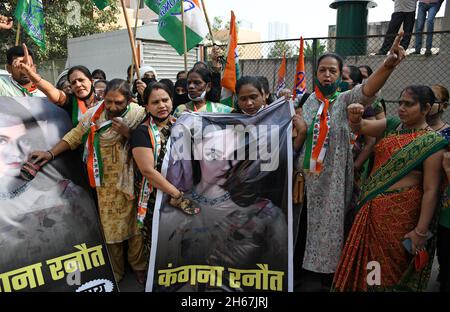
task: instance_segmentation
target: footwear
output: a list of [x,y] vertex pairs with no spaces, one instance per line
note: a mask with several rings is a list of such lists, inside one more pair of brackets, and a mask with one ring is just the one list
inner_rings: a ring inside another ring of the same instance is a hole
[[144,270],[134,270],[135,275],[136,279],[139,284],[144,285],[146,281],[146,273],[148,273]]
[[416,51],[418,50],[415,51],[409,54],[416,55],[420,55],[421,54],[420,51]]
[[388,52],[377,51],[379,52],[375,53],[375,55],[386,55],[387,53]]
[[427,56],[431,56],[432,54],[431,50],[427,50],[429,49],[426,50],[424,55]]

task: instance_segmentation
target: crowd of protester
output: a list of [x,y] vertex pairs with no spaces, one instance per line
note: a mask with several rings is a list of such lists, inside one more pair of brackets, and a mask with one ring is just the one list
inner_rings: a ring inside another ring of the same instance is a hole
[[[377,94],[406,54],[400,34],[393,42],[385,59],[375,71],[367,65],[351,66],[336,53],[325,53],[319,58],[314,78],[314,91],[292,98],[290,89],[277,94],[295,108],[293,119],[294,170],[304,172],[306,196],[294,209],[301,209],[294,262],[298,270],[296,277],[298,288],[306,290],[307,278],[314,277],[320,280],[320,291],[421,291],[427,288],[434,255],[438,256],[440,290],[450,291],[450,153],[446,152],[450,137],[450,126],[442,118],[449,102],[449,91],[442,85],[411,85],[399,91],[397,115],[388,115],[383,99]],[[260,76],[242,76],[236,83],[235,105],[231,107],[220,103],[221,85],[221,65],[218,50],[213,50],[211,63],[198,62],[188,71],[179,71],[174,84],[170,79],[159,79],[156,70],[148,65],[138,68],[141,79],[135,79],[130,66],[127,72],[127,79],[108,79],[100,68],[92,72],[82,65],[72,67],[62,73],[54,84],[42,78],[37,71],[32,52],[25,45],[9,48],[7,56],[11,81],[22,96],[44,96],[67,112],[74,128],[64,136],[61,141],[48,151],[35,151],[31,153],[34,165],[43,166],[68,150],[82,149],[84,135],[89,132],[91,124],[109,122],[110,126],[97,131],[99,146],[98,154],[107,170],[100,185],[94,173],[88,176],[96,201],[115,277],[118,282],[124,277],[124,242],[127,242],[127,259],[140,284],[145,282],[151,244],[151,229],[157,189],[169,195],[171,204],[189,215],[200,213],[184,195],[161,174],[161,168],[172,126],[183,112],[200,112],[256,115],[274,101],[267,78]],[[379,262],[382,271],[381,283],[372,285],[367,282],[367,266],[370,261]],[[2,18],[2,28],[9,29],[9,20]],[[88,150],[86,164],[92,156],[92,151]],[[142,192],[150,194],[144,198],[139,197]],[[95,144],[93,137],[86,145]],[[429,261],[422,261],[424,252]]]

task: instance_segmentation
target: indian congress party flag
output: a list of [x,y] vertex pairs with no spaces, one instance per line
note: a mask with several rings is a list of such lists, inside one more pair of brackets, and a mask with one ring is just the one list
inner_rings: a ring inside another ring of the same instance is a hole
[[103,10],[104,9],[108,6],[109,6],[109,1],[107,0],[92,0],[95,5],[99,10]]
[[44,24],[44,20],[43,5],[42,0],[19,0],[16,8],[15,15],[16,19],[21,23],[23,28],[38,46],[43,50],[47,49],[46,48]]
[[[145,0],[145,4],[152,10],[159,15],[159,20],[158,29],[159,33],[180,55],[184,54],[183,39],[183,32],[181,12],[181,4],[180,0]],[[199,4],[199,0],[184,0],[184,16],[186,28],[187,51],[191,50],[194,47],[201,42],[208,32],[204,16]]]
[[235,92],[235,88],[236,82],[240,77],[239,59],[238,57],[237,38],[236,25],[234,12],[231,10],[230,30],[229,37],[229,41],[227,55],[227,59],[225,68],[223,72],[221,83],[222,88],[221,97],[221,103],[229,106],[234,108],[233,101],[233,97]]

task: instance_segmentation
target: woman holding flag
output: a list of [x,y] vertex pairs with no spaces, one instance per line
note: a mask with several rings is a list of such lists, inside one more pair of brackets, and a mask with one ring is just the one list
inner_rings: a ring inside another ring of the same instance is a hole
[[107,84],[104,100],[101,104],[87,110],[76,127],[66,134],[60,142],[49,151],[36,151],[30,154],[34,163],[41,166],[48,162],[69,149],[74,150],[86,141],[84,155],[91,187],[95,188],[97,193],[99,213],[115,277],[118,283],[122,278],[124,274],[123,247],[123,242],[128,240],[128,261],[135,272],[139,282],[144,283],[145,277],[146,259],[144,255],[142,237],[137,226],[134,190],[134,172],[132,159],[129,155],[129,149],[126,143],[130,136],[131,130],[136,128],[146,116],[145,109],[136,104],[131,102],[132,96],[128,83],[121,79],[113,79]]
[[349,205],[352,196],[353,186],[353,161],[350,140],[350,130],[348,126],[346,108],[353,103],[361,103],[369,106],[376,98],[376,94],[382,87],[395,68],[405,58],[405,51],[400,45],[400,41],[403,35],[401,33],[396,39],[384,63],[369,77],[365,83],[343,93],[337,92],[341,80],[343,65],[342,59],[339,55],[332,53],[323,54],[319,59],[315,80],[315,89],[303,107],[303,116],[307,126],[307,131],[299,131],[303,147],[297,164],[297,168],[302,168],[305,173],[306,185],[306,213],[307,217],[306,244],[303,259],[303,269],[319,276],[322,280],[322,287],[330,289],[333,275],[336,269],[344,242],[344,222],[345,210]]
[[75,66],[69,69],[67,77],[71,87],[73,94],[70,95],[61,90],[57,89],[53,84],[45,80],[38,74],[32,70],[32,65],[26,45],[23,44],[24,53],[25,55],[23,61],[15,64],[19,69],[24,71],[28,76],[33,84],[48,97],[50,101],[62,107],[68,113],[71,118],[73,126],[76,127],[83,114],[90,108],[98,104],[95,97],[93,82],[93,78],[89,70],[83,66]]

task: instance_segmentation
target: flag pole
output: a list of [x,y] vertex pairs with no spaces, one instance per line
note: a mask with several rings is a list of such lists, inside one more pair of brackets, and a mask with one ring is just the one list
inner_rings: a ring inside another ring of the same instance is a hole
[[186,31],[184,15],[184,2],[185,1],[181,0],[181,12],[182,20],[183,36],[184,54],[184,65],[186,73],[188,72],[187,65],[187,46]]
[[211,38],[212,44],[215,45],[216,45],[212,30],[211,26],[207,12],[205,2],[205,0],[201,0],[203,10],[207,24]]
[[[137,26],[139,14],[140,7],[141,5],[141,1],[143,0],[137,0],[137,6],[136,13],[134,30],[133,34],[134,42],[136,42],[137,32]],[[132,83],[132,79],[134,75],[134,65],[135,65],[134,61],[134,57],[132,57],[132,60],[131,65],[132,63],[131,70],[131,74],[130,79],[131,79],[130,83]]]
[[[128,14],[127,14],[125,5],[124,0],[121,0],[121,3],[124,15],[127,28],[130,42],[131,47],[132,51],[132,55],[134,62],[135,65],[136,63],[136,68],[138,68],[139,67],[137,59],[136,48],[134,42],[133,36],[128,18]],[[137,70],[136,69],[136,74],[138,79],[140,79],[139,71]]]
[[15,46],[18,46],[20,41],[20,39],[21,25],[19,21],[18,22],[16,37]]

